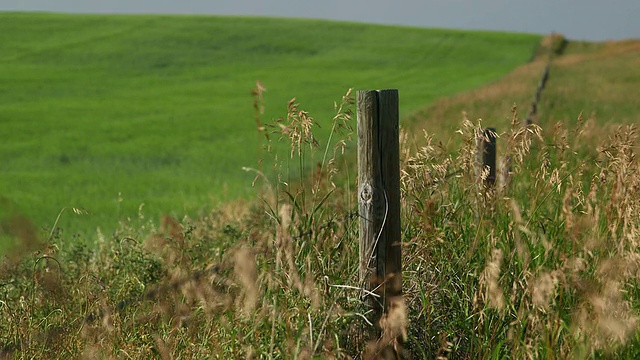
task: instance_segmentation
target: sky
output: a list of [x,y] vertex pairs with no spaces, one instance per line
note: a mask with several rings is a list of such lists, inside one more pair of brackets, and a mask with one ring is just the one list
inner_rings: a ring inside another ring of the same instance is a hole
[[640,38],[640,0],[167,0],[0,0],[0,11],[44,11],[74,13],[216,14],[221,15],[240,15],[313,18],[425,27],[510,31],[543,34],[558,32],[573,40],[585,40],[596,41]]

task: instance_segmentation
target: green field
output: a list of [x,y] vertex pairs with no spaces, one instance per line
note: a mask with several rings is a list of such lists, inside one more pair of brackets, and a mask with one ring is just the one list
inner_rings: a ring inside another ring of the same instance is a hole
[[253,175],[240,170],[244,166],[257,166],[259,147],[251,91],[259,80],[266,87],[264,120],[285,116],[287,103],[293,97],[321,124],[321,140],[334,113],[333,105],[348,89],[399,88],[402,116],[410,115],[437,98],[492,82],[530,59],[541,37],[533,35],[424,29],[306,20],[200,16],[109,16],[6,13],[0,14],[0,121],[3,137],[0,147],[0,195],[20,209],[39,227],[51,227],[58,213],[67,206],[87,209],[91,216],[75,216],[68,210],[58,223],[67,233],[92,232],[99,226],[109,234],[121,219],[137,218],[140,205],[147,219],[157,220],[161,214],[195,215],[229,199],[255,196],[251,186]]

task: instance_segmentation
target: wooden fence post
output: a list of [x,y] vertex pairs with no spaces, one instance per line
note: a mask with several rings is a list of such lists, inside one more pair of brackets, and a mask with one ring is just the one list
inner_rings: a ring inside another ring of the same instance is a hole
[[494,187],[496,182],[496,140],[497,136],[495,128],[488,128],[484,130],[481,151],[482,149],[482,171],[486,171],[488,167],[488,174],[484,182],[486,188],[489,189]]
[[379,327],[379,321],[383,315],[398,305],[397,301],[402,301],[401,233],[400,220],[400,190],[398,90],[358,91],[357,96],[358,169],[358,192],[360,223],[359,231],[360,260],[360,278],[365,290],[376,293],[376,298],[365,291],[364,295],[374,310],[374,321]]

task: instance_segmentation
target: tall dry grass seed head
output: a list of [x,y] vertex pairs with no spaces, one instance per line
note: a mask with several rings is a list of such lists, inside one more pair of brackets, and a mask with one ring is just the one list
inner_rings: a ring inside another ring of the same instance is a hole
[[607,281],[607,279],[600,279],[607,282],[602,285],[601,290],[589,294],[585,302],[575,311],[574,316],[573,332],[577,338],[584,341],[590,353],[600,349],[610,352],[627,343],[631,336],[637,331],[639,318],[628,301],[624,299],[624,292],[621,281]]
[[[409,133],[401,128],[400,137],[401,154],[400,159],[400,178],[402,198],[404,200],[411,196],[416,196],[444,182],[447,178],[456,174],[453,169],[453,161],[442,144],[433,144],[433,137],[423,130],[423,135],[422,139],[409,139]],[[420,144],[416,149],[413,145],[419,140]]]
[[288,137],[291,148],[290,155],[293,159],[294,154],[301,155],[305,144],[314,149],[320,145],[314,136],[313,131],[313,127],[318,125],[306,111],[300,110],[295,98],[294,98],[289,101],[286,122],[282,119],[278,120],[279,132],[282,137]]
[[457,132],[462,136],[462,143],[460,150],[456,159],[456,163],[460,166],[464,174],[473,174],[474,178],[478,179],[480,176],[478,165],[478,161],[482,154],[478,151],[479,147],[479,139],[481,139],[483,133],[482,128],[482,121],[480,118],[475,125],[467,118],[467,114],[463,112],[463,119],[461,127]]
[[[355,103],[355,99],[352,94],[352,89],[348,89],[347,93],[343,96],[340,103],[334,103],[334,108],[336,112],[332,120],[332,126],[321,162],[317,163],[319,167],[318,176],[314,179],[315,185],[312,190],[314,194],[318,193],[323,182],[324,174],[326,174],[326,180],[333,190],[337,187],[334,182],[334,178],[338,173],[340,167],[336,163],[341,156],[344,156],[348,145],[353,139],[354,129],[352,125],[353,119],[353,107]],[[331,158],[328,155],[336,134],[339,137],[333,145],[333,152]]]
[[237,304],[236,307],[242,309],[246,315],[252,314],[258,303],[260,291],[259,287],[257,266],[253,249],[242,247],[237,249],[234,258],[234,273],[241,287],[241,294],[238,298],[238,300],[242,299],[242,304]]
[[504,295],[500,284],[499,283],[503,258],[503,251],[497,248],[491,251],[491,259],[487,264],[482,276],[481,281],[485,289],[485,299],[488,305],[498,310],[503,310],[505,305]]
[[533,305],[543,310],[545,310],[552,306],[557,293],[557,288],[559,281],[555,272],[543,272],[531,281],[531,296]]
[[283,272],[284,277],[289,285],[296,288],[301,292],[303,291],[303,285],[295,261],[295,243],[289,232],[289,228],[292,220],[293,210],[293,206],[289,204],[281,204],[279,211],[279,226],[277,226],[275,243],[276,263],[277,269]]
[[404,349],[402,345],[407,339],[407,328],[408,324],[407,311],[402,296],[398,296],[388,300],[389,302],[387,311],[382,316],[379,321],[379,325],[381,332],[380,338],[375,341],[370,341],[363,355],[363,359],[388,359],[407,358],[409,354]]
[[403,298],[400,296],[389,300],[389,307],[380,320],[380,327],[382,331],[382,338],[381,342],[386,343],[398,341],[396,339],[402,339],[402,341],[406,341],[407,337],[407,330],[408,322],[407,313]]
[[514,106],[512,110],[513,115],[510,129],[504,138],[506,138],[506,148],[504,151],[506,156],[510,159],[511,171],[517,174],[521,171],[528,154],[530,153],[535,140],[541,143],[543,142],[542,129],[538,124],[530,124],[523,126],[517,116],[517,108]]

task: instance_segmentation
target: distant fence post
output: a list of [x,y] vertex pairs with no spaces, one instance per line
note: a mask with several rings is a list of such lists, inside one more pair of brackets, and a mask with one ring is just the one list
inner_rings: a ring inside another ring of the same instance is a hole
[[358,169],[358,195],[360,220],[359,235],[360,259],[360,278],[365,290],[379,295],[373,296],[365,292],[364,296],[374,311],[374,322],[379,326],[378,322],[384,314],[393,309],[402,299],[401,236],[400,217],[400,177],[399,154],[399,125],[398,90],[372,90],[358,91],[357,96]]
[[482,170],[483,172],[488,170],[488,174],[484,181],[484,184],[487,189],[494,187],[496,182],[496,140],[497,136],[495,128],[486,128],[483,133],[483,138],[481,143],[482,155]]

